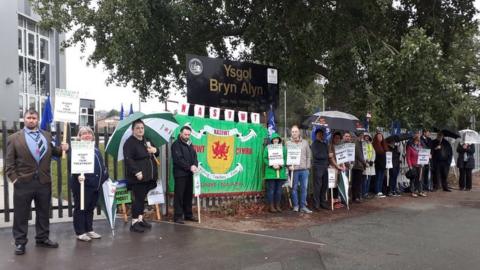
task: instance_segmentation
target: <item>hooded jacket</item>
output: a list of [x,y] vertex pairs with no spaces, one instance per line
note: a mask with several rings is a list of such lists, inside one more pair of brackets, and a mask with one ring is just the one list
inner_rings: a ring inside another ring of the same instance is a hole
[[[263,155],[263,158],[265,166],[265,173],[264,178],[274,180],[272,179],[284,180],[287,178],[286,175],[286,171],[285,166],[281,166],[279,170],[279,177],[277,177],[277,170],[275,169],[271,166],[269,166],[268,151],[268,147],[265,147]],[[273,133],[270,140],[270,143],[272,143],[273,139],[277,138],[281,140],[279,144],[281,145],[282,141],[281,137],[276,133]],[[286,164],[286,156],[287,154],[286,147],[282,145],[283,153],[283,164]]]

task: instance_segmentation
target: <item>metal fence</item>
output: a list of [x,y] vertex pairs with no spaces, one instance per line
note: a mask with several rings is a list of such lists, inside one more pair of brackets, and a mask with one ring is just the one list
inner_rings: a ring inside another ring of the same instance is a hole
[[[53,194],[50,217],[54,217],[63,218],[72,217],[73,211],[73,200],[68,179],[71,171],[70,164],[71,154],[68,153],[66,159],[52,159],[52,167],[56,167],[55,174],[52,170],[52,188]],[[1,140],[0,151],[3,156],[3,204],[0,208],[0,213],[4,218],[4,222],[10,223],[13,211],[13,205],[11,204],[13,196],[11,193],[13,189],[6,174],[6,154],[7,137],[22,128],[18,122],[14,122],[12,126],[8,127],[6,122],[2,120],[1,133]],[[159,180],[164,188],[166,196],[166,204],[162,205],[161,210],[164,215],[168,215],[169,206],[173,205],[173,194],[167,194],[168,189],[169,167],[168,161],[172,159],[169,152],[170,144],[160,147],[160,156],[161,164],[159,167]],[[200,204],[202,208],[206,208],[215,207],[233,201],[239,201],[247,203],[253,203],[261,201],[264,195],[259,193],[254,195],[236,196],[230,196],[226,195],[211,197],[200,197]],[[112,180],[119,180],[124,178],[123,167],[113,156],[104,153],[105,162]],[[106,128],[102,131],[95,130],[95,144],[103,153],[106,145],[113,131]],[[60,144],[63,137],[63,132],[52,132],[53,139],[56,144]],[[77,130],[74,126],[67,129],[67,142],[71,141],[72,134],[76,134]],[[55,130],[59,131],[62,129],[58,123]],[[100,208],[97,207],[96,214],[101,215]],[[193,205],[197,205],[196,198],[193,199]],[[32,211],[36,211],[33,206]]]

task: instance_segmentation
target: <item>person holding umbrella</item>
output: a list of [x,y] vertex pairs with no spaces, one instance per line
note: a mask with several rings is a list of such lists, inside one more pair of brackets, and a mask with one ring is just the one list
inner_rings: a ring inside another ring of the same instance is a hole
[[464,144],[458,144],[457,149],[458,156],[457,161],[457,166],[459,169],[459,186],[460,190],[470,191],[472,187],[472,171],[475,165],[474,155],[475,151],[475,146],[472,144],[462,143]]
[[[108,170],[107,170],[102,156],[98,148],[95,148],[94,173],[82,175],[78,174],[72,174],[70,178],[70,184],[74,201],[73,224],[77,239],[83,241],[90,241],[93,239],[100,239],[101,235],[93,231],[93,224],[94,210],[98,200],[102,184],[109,178]],[[82,141],[94,141],[94,134],[91,128],[87,127],[80,127],[78,134],[78,138]],[[84,193],[84,210],[80,210],[80,185],[83,181],[85,186]]]
[[438,190],[439,186],[439,181],[441,181],[442,187],[445,192],[451,192],[451,190],[449,189],[447,180],[453,155],[452,147],[448,141],[444,137],[444,130],[438,132],[437,137],[432,143],[432,156],[433,166],[435,173],[434,181],[433,185],[434,187],[434,191]]
[[132,134],[126,141],[123,147],[124,162],[126,175],[128,182],[128,187],[132,192],[133,196],[132,207],[132,223],[130,227],[130,231],[139,233],[143,233],[146,228],[151,228],[152,225],[146,222],[143,218],[145,199],[148,191],[156,187],[156,183],[158,176],[158,172],[157,167],[158,161],[156,158],[159,154],[159,150],[144,136],[145,132],[145,126],[143,121],[139,119],[131,123]]

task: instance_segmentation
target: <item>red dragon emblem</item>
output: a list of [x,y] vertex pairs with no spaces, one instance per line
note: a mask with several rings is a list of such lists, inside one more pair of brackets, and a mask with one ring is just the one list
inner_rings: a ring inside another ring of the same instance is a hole
[[220,141],[217,141],[213,143],[212,147],[212,151],[214,155],[213,158],[216,159],[220,159],[227,160],[228,156],[227,156],[230,146],[226,146],[228,145],[224,142],[223,144],[220,144]]

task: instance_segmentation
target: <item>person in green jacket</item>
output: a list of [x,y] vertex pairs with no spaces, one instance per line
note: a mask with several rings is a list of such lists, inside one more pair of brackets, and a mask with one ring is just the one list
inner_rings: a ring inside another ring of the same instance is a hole
[[[282,141],[281,137],[277,133],[273,133],[271,137],[271,145],[268,145],[264,150],[263,158],[265,165],[265,175],[266,189],[267,201],[269,205],[269,211],[273,213],[282,211],[280,203],[282,194],[282,187],[286,180],[286,168],[285,168],[287,152],[286,151],[286,147],[282,145]],[[276,144],[281,144],[283,151],[283,161],[282,165],[274,165],[270,166],[269,157],[269,147]]]

